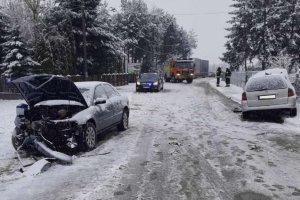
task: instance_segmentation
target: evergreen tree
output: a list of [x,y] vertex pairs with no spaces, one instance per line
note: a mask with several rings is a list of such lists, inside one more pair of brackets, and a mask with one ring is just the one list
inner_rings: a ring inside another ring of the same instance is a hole
[[163,42],[162,52],[161,56],[161,60],[163,60],[165,61],[170,58],[177,55],[177,51],[179,47],[179,43],[180,39],[179,38],[179,34],[177,24],[173,23],[171,23],[166,30],[164,35]]
[[243,0],[234,0],[235,2],[232,6],[236,9],[230,14],[234,14],[232,18],[229,22],[232,26],[227,30],[230,31],[226,45],[226,51],[221,59],[238,69],[244,62],[246,68],[247,61],[258,60],[263,70],[274,66],[274,60],[282,60],[282,58],[291,58],[290,66],[288,67],[289,71],[295,69],[300,63],[300,9],[297,0],[255,0],[251,1]]
[[9,31],[9,35],[7,36],[6,37],[7,41],[2,44],[3,49],[5,54],[4,59],[4,61],[1,69],[2,73],[3,76],[13,78],[13,79],[38,72],[38,68],[40,67],[40,64],[36,62],[31,58],[29,54],[30,50],[28,49],[20,36],[20,33],[18,27],[14,27]]
[[120,71],[123,69],[108,69],[120,64],[122,54],[121,41],[113,32],[112,23],[106,4],[99,4],[100,0],[84,0],[86,1],[76,0],[72,1],[66,0],[56,0],[57,4],[46,16],[44,20],[47,25],[46,30],[47,36],[41,46],[48,49],[48,45],[51,52],[45,56],[51,55],[55,66],[57,70],[64,74],[83,74],[84,70],[84,56],[83,49],[84,45],[83,40],[83,26],[84,20],[86,28],[85,30],[86,38],[87,62],[89,74],[98,73],[102,73],[114,71]]
[[6,41],[5,37],[7,34],[7,27],[8,29],[7,25],[8,19],[6,15],[4,14],[3,10],[4,9],[0,7],[0,67],[2,62],[3,64],[4,53],[3,48],[1,44],[2,44]]
[[299,2],[296,0],[278,0],[274,6],[274,13],[270,17],[273,23],[272,30],[275,36],[274,42],[276,50],[277,50],[276,54],[280,57],[290,57],[291,59],[290,65],[288,69],[290,71],[296,68],[300,63],[300,13]]
[[228,23],[232,26],[226,30],[230,32],[228,36],[227,34],[228,41],[225,45],[226,51],[221,59],[222,60],[230,64],[232,69],[238,69],[240,65],[244,65],[244,69],[247,70],[247,61],[251,61],[254,56],[252,53],[253,46],[251,38],[253,34],[253,28],[255,25],[253,21],[253,13],[250,7],[250,2],[246,0],[233,0],[235,1],[232,6],[235,10],[229,13],[233,15],[232,19]]

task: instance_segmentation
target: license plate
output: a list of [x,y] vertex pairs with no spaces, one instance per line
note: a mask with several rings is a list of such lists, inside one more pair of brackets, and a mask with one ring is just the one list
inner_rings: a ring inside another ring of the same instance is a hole
[[262,96],[259,96],[259,100],[265,100],[276,99],[276,95],[266,95]]

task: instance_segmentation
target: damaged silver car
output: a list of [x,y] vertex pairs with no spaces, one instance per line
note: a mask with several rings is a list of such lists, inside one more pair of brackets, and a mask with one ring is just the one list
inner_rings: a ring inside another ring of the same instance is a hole
[[27,103],[18,105],[16,109],[15,130],[12,136],[12,142],[15,149],[30,148],[34,148],[45,154],[49,153],[48,148],[54,151],[64,151],[72,149],[78,149],[86,151],[94,149],[97,143],[97,134],[102,132],[115,126],[120,130],[125,130],[128,128],[129,108],[129,103],[128,98],[121,95],[114,87],[107,83],[101,82],[79,82],[74,84],[70,79],[61,76],[47,75],[34,75],[20,78],[13,81],[13,83],[18,89]]

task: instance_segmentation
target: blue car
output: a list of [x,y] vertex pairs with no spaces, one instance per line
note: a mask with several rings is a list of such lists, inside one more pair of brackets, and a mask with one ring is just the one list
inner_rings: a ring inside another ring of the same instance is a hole
[[163,88],[164,83],[163,78],[160,77],[158,73],[144,73],[142,74],[141,74],[139,79],[137,80],[136,85],[136,90],[137,92],[144,91],[153,91],[158,92],[164,89]]

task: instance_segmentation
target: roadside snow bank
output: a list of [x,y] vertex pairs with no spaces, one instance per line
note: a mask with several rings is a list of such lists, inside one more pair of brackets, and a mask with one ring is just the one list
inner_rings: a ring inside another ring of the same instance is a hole
[[0,132],[0,145],[1,149],[0,154],[0,159],[6,159],[14,157],[15,150],[14,149],[11,143],[11,133],[13,129],[14,125],[14,121],[16,113],[15,111],[17,105],[25,102],[22,100],[0,100],[0,111],[1,115]]
[[243,88],[236,86],[231,84],[230,87],[226,87],[226,83],[223,81],[221,81],[220,86],[221,87],[216,87],[216,81],[217,80],[213,79],[209,81],[210,86],[215,89],[217,90],[228,98],[231,99],[236,102],[240,104],[241,102],[241,97],[243,92]]

